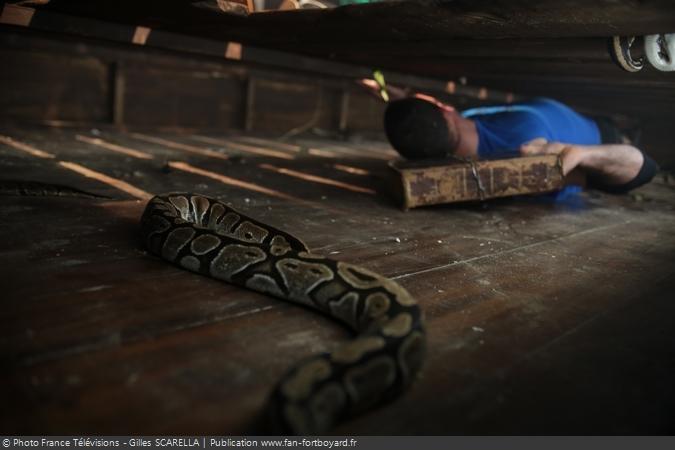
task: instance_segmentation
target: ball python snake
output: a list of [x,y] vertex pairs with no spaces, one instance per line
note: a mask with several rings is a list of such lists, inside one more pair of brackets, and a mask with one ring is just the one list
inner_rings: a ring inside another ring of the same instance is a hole
[[185,269],[317,310],[344,323],[356,332],[356,337],[330,353],[313,356],[292,367],[280,380],[271,395],[268,412],[278,431],[304,435],[323,433],[350,416],[392,399],[401,394],[414,378],[422,364],[426,339],[421,312],[416,302],[406,290],[393,281],[363,268],[310,253],[304,243],[290,234],[245,216],[219,200],[191,193],[171,193],[153,197],[148,203],[141,218],[142,240],[150,252]]

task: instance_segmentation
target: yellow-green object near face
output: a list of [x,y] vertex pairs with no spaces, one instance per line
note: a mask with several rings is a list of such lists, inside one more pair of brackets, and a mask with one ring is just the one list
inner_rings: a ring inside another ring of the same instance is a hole
[[376,70],[373,72],[373,76],[380,89],[380,94],[385,102],[389,102],[389,97],[387,92],[386,89],[386,85],[383,74],[380,70]]

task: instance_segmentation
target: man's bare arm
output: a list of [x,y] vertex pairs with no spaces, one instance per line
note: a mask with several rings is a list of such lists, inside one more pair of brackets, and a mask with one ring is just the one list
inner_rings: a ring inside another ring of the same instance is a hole
[[621,185],[632,181],[639,173],[644,162],[644,157],[641,151],[631,145],[624,144],[582,145],[567,144],[558,142],[549,142],[544,139],[539,138],[522,145],[520,150],[522,155],[549,154],[558,154],[562,155],[563,173],[566,175],[577,167],[599,178],[608,185]]
[[615,185],[619,185],[627,183],[633,180],[638,174],[644,162],[644,157],[641,151],[631,145],[625,144],[605,144],[607,145],[587,146],[579,146],[580,158],[579,167],[590,173],[598,175],[606,184]]

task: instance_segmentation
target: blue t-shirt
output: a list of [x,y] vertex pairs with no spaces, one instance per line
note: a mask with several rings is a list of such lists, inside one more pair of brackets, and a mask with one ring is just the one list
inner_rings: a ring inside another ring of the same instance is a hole
[[565,105],[552,99],[538,98],[531,101],[510,105],[475,108],[461,112],[463,116],[474,120],[479,137],[478,148],[478,156],[485,159],[518,156],[520,145],[533,139],[543,137],[550,141],[557,141],[565,143],[585,145],[596,145],[601,143],[601,139],[599,129],[593,120],[574,111]]

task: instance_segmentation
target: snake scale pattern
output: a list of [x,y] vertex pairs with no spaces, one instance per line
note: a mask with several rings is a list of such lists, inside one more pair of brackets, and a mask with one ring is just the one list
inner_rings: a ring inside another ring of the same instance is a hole
[[408,292],[392,280],[354,265],[312,254],[300,240],[289,234],[243,215],[219,200],[190,193],[171,193],[156,196],[149,201],[142,216],[142,238],[150,252],[185,269],[318,310],[342,322],[356,332],[355,338],[328,354],[316,355],[298,363],[283,376],[272,393],[268,412],[276,429],[288,433],[308,435],[323,433],[345,419],[400,395],[412,381],[422,365],[426,340],[420,308]]

